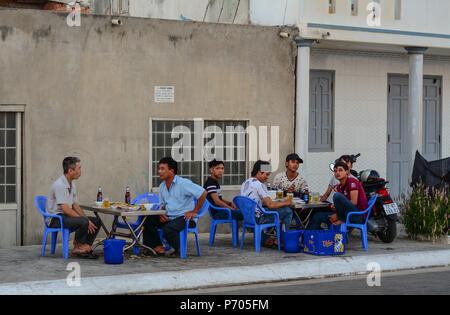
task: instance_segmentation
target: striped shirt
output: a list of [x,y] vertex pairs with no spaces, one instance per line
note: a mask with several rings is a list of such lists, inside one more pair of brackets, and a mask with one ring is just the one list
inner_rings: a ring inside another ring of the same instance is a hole
[[[218,181],[214,179],[210,176],[206,182],[205,182],[203,187],[207,192],[207,199],[213,206],[217,206],[214,201],[211,195],[213,193],[217,193],[218,196],[221,201],[222,199],[222,191]],[[217,211],[211,208],[211,212],[213,216],[217,213]]]

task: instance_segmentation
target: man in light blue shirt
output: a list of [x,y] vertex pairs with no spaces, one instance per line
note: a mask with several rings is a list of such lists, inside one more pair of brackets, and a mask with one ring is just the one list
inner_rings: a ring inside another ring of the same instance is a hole
[[[165,251],[158,234],[157,229],[162,228],[164,237],[167,241],[175,250],[169,257],[179,257],[180,241],[179,236],[179,232],[185,228],[186,220],[190,220],[189,227],[195,227],[196,222],[193,219],[201,208],[207,196],[207,192],[200,186],[187,179],[177,176],[177,162],[170,157],[164,157],[159,162],[158,173],[162,181],[159,187],[160,209],[166,210],[166,214],[158,216],[150,216],[146,221],[144,225],[143,241],[144,245],[153,248],[158,255],[164,255]],[[194,199],[195,197],[198,201],[195,205]]]

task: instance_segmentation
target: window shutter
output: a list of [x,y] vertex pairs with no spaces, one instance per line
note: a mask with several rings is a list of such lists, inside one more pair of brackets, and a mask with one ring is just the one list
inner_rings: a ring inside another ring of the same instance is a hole
[[309,152],[327,152],[333,150],[333,140],[332,136],[333,132],[334,116],[333,75],[333,71],[311,71],[310,80],[310,103],[309,126],[309,133],[308,137],[309,143]]

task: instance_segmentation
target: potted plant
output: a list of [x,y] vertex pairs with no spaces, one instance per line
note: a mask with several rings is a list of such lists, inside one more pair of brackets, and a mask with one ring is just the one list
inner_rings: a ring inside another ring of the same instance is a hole
[[402,217],[401,221],[404,226],[407,233],[412,239],[430,240],[434,242],[444,237],[448,237],[449,227],[450,206],[449,197],[450,190],[448,185],[442,185],[441,188],[431,188],[425,187],[422,183],[418,183],[412,190],[407,197],[403,197],[400,206]]

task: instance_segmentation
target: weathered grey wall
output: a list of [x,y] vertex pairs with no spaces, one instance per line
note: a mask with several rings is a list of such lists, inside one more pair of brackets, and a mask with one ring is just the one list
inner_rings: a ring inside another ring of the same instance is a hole
[[[294,75],[296,50],[290,40],[279,38],[279,28],[214,24],[135,18],[122,18],[123,26],[112,26],[109,17],[82,14],[80,27],[67,27],[66,14],[29,10],[2,9],[0,15],[0,104],[25,104],[24,123],[23,169],[24,175],[23,184],[24,244],[36,244],[42,241],[42,220],[34,205],[34,197],[39,194],[47,195],[52,182],[62,174],[61,162],[65,156],[74,155],[82,159],[82,176],[77,182],[80,202],[94,201],[98,185],[102,185],[104,194],[115,200],[122,201],[125,185],[134,178],[140,185],[149,186],[142,174],[149,170],[149,118],[190,119],[201,117],[205,119],[249,119],[251,125],[280,126],[280,160],[293,149],[293,117],[295,93]],[[153,101],[154,85],[173,85],[176,89],[175,104],[158,104]],[[201,229],[206,232],[209,226],[206,222]]]

